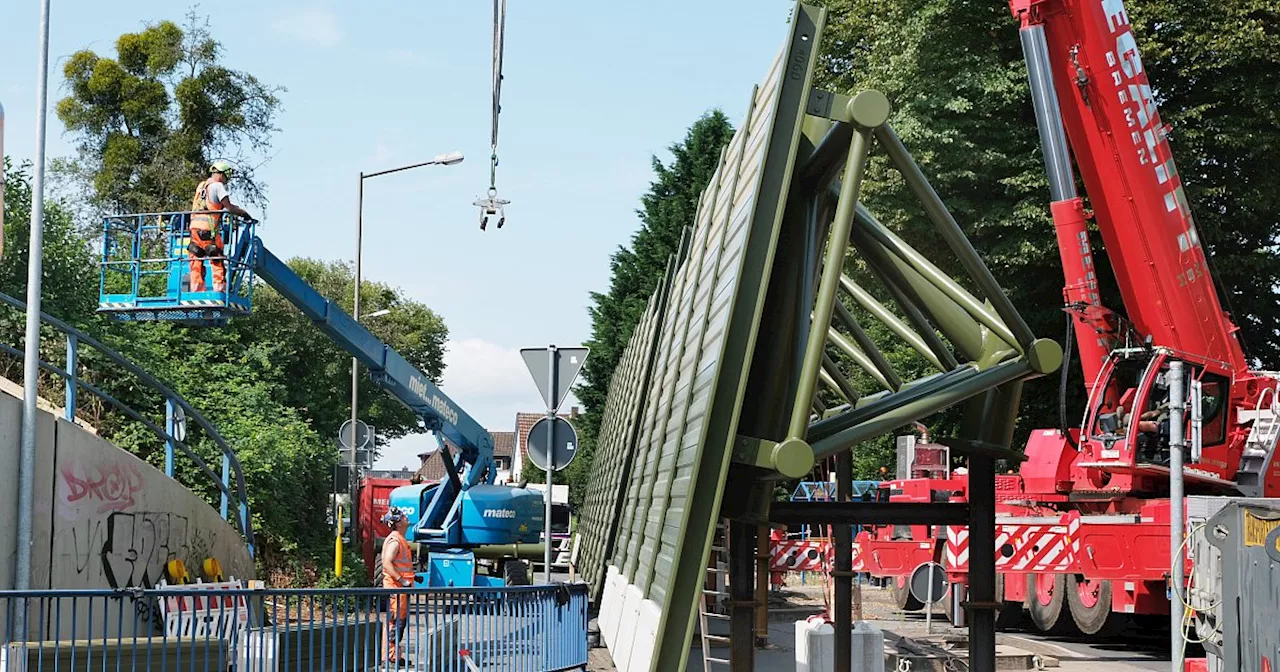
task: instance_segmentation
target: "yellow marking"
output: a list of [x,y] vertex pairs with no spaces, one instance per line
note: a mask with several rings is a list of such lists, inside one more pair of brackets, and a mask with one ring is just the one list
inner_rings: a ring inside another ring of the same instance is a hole
[[1268,535],[1275,529],[1280,526],[1280,519],[1270,520],[1260,518],[1245,510],[1244,515],[1244,545],[1254,547],[1260,547],[1264,546]]

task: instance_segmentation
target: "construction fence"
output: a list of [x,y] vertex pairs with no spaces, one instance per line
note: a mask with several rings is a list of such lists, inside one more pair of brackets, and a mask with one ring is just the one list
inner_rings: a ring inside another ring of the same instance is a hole
[[162,670],[166,672],[252,672],[394,670],[469,672],[503,670],[536,672],[583,669],[587,660],[587,584],[491,588],[339,589],[250,590],[231,582],[126,590],[0,591],[0,616],[3,620],[4,647],[0,651],[0,672],[42,672]]

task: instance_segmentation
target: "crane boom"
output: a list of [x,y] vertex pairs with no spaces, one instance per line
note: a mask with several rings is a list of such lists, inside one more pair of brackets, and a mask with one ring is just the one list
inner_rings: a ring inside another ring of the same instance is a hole
[[[1162,122],[1122,0],[1012,0],[1011,9],[1020,20],[1035,92],[1037,68],[1049,79],[1056,98],[1051,109],[1042,109],[1040,98],[1035,100],[1044,138],[1046,122],[1060,124],[1065,129],[1112,265],[1129,319],[1141,337],[1149,337],[1155,344],[1218,361],[1237,374],[1247,374],[1247,365],[1233,323],[1223,311],[1167,139],[1170,128]],[[1072,179],[1065,147],[1045,145],[1051,183]],[[1058,204],[1074,198],[1074,187],[1065,199],[1055,193],[1055,220],[1061,230],[1078,208]],[[1072,274],[1084,262],[1064,247],[1064,261],[1077,262],[1067,269],[1069,294]],[[1071,232],[1083,233],[1083,216],[1079,217]],[[1090,267],[1085,272],[1097,286]],[[1082,339],[1082,354],[1090,351]]]

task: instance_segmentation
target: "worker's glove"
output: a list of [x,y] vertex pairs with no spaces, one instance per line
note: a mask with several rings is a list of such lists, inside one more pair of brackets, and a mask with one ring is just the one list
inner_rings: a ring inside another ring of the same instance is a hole
[[399,583],[403,587],[407,588],[412,586],[413,584],[412,580],[408,579],[400,579]]

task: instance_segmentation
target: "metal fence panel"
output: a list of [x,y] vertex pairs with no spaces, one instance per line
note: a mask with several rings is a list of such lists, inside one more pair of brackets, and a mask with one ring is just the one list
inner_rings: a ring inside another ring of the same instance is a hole
[[[349,671],[387,669],[390,660],[402,669],[460,672],[523,670],[533,672],[582,668],[587,662],[587,585],[579,583],[545,586],[469,589],[250,590],[222,584],[200,584],[131,591],[0,591],[0,610],[4,615],[4,647],[0,651],[0,672],[129,671],[139,670],[277,672],[312,670]],[[28,641],[14,641],[25,607]]]

